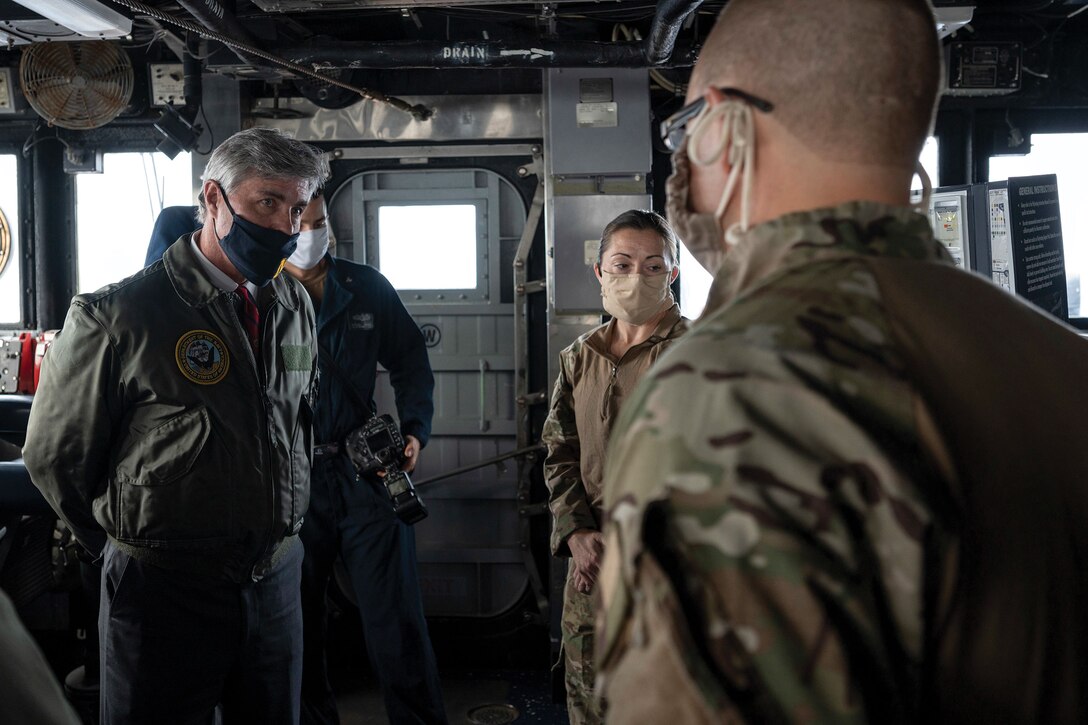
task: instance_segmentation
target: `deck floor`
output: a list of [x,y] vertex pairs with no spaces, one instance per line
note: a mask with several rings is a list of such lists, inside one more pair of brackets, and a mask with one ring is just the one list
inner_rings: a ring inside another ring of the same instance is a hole
[[[449,725],[569,725],[562,693],[553,693],[554,681],[550,665],[559,656],[552,652],[546,632],[538,627],[513,625],[504,630],[493,622],[474,622],[469,619],[429,620],[429,632],[437,661]],[[328,636],[328,663],[330,682],[336,695],[342,725],[385,725],[389,724],[378,683],[367,657],[365,640],[355,608],[334,606],[331,613]]]
[[[509,671],[469,671],[442,673],[443,693],[450,725],[500,725],[505,722],[520,725],[569,725],[565,707],[552,701],[548,671]],[[342,725],[389,725],[380,691],[369,670],[357,670],[353,672],[341,672],[334,683]]]

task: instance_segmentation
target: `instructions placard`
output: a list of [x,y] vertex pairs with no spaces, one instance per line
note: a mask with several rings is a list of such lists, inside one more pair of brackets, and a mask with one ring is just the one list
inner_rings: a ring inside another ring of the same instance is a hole
[[1015,274],[1015,291],[1055,317],[1066,319],[1068,315],[1068,304],[1061,219],[1056,174],[1039,176],[1013,178],[1008,181],[1008,201],[1010,216],[1011,249]]
[[581,128],[609,128],[618,126],[618,105],[615,101],[606,103],[577,103],[576,108],[577,125]]

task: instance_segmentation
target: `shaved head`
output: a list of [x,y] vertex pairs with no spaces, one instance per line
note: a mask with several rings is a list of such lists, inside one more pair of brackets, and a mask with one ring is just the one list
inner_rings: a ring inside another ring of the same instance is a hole
[[774,103],[774,119],[818,155],[846,162],[913,167],[931,128],[939,87],[940,61],[935,19],[926,0],[731,0],[707,40],[693,74],[689,95],[701,95],[708,86],[733,86]]

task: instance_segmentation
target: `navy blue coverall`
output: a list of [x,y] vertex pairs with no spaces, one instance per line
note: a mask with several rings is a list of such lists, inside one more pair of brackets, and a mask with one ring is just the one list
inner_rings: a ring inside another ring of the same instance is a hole
[[[302,723],[339,723],[326,668],[326,593],[336,555],[342,556],[357,597],[370,661],[382,688],[390,723],[446,723],[436,664],[423,613],[413,529],[396,518],[389,498],[376,479],[356,482],[354,471],[344,455],[314,457],[310,504],[301,533],[305,549],[302,584],[305,643]],[[350,377],[359,395],[372,406],[378,362],[390,373],[402,434],[414,436],[425,446],[431,430],[434,383],[423,335],[401,302],[395,289],[376,269],[327,256],[329,268],[317,319],[319,341],[335,360]],[[358,410],[339,377],[322,364],[319,398],[315,412],[314,437],[317,444],[341,443],[347,434],[367,421],[371,411]]]

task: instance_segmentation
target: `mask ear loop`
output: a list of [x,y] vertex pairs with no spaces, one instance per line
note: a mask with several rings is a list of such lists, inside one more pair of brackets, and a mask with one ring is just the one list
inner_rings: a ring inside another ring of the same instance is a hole
[[[723,154],[728,143],[731,169],[714,217],[720,222],[730,202],[739,181],[741,189],[741,220],[727,231],[727,240],[737,225],[742,233],[748,230],[752,174],[754,159],[754,119],[752,110],[748,104],[740,101],[727,100],[712,107],[707,106],[692,123],[692,128],[687,148],[688,158],[697,165],[707,166],[716,162]],[[709,128],[712,120],[722,116],[722,131],[718,142],[712,149],[712,153],[706,156],[698,156],[699,141]]]
[[932,181],[923,165],[919,161],[916,165],[915,173],[919,176],[922,184],[922,194],[918,203],[912,205],[915,210],[921,214],[928,215],[930,203],[933,191]]
[[[232,222],[237,215],[227,197],[225,190],[219,181],[215,181],[215,183],[218,188],[221,197],[232,217]],[[216,235],[217,241],[221,242],[222,238],[219,234],[213,222],[213,231]]]

